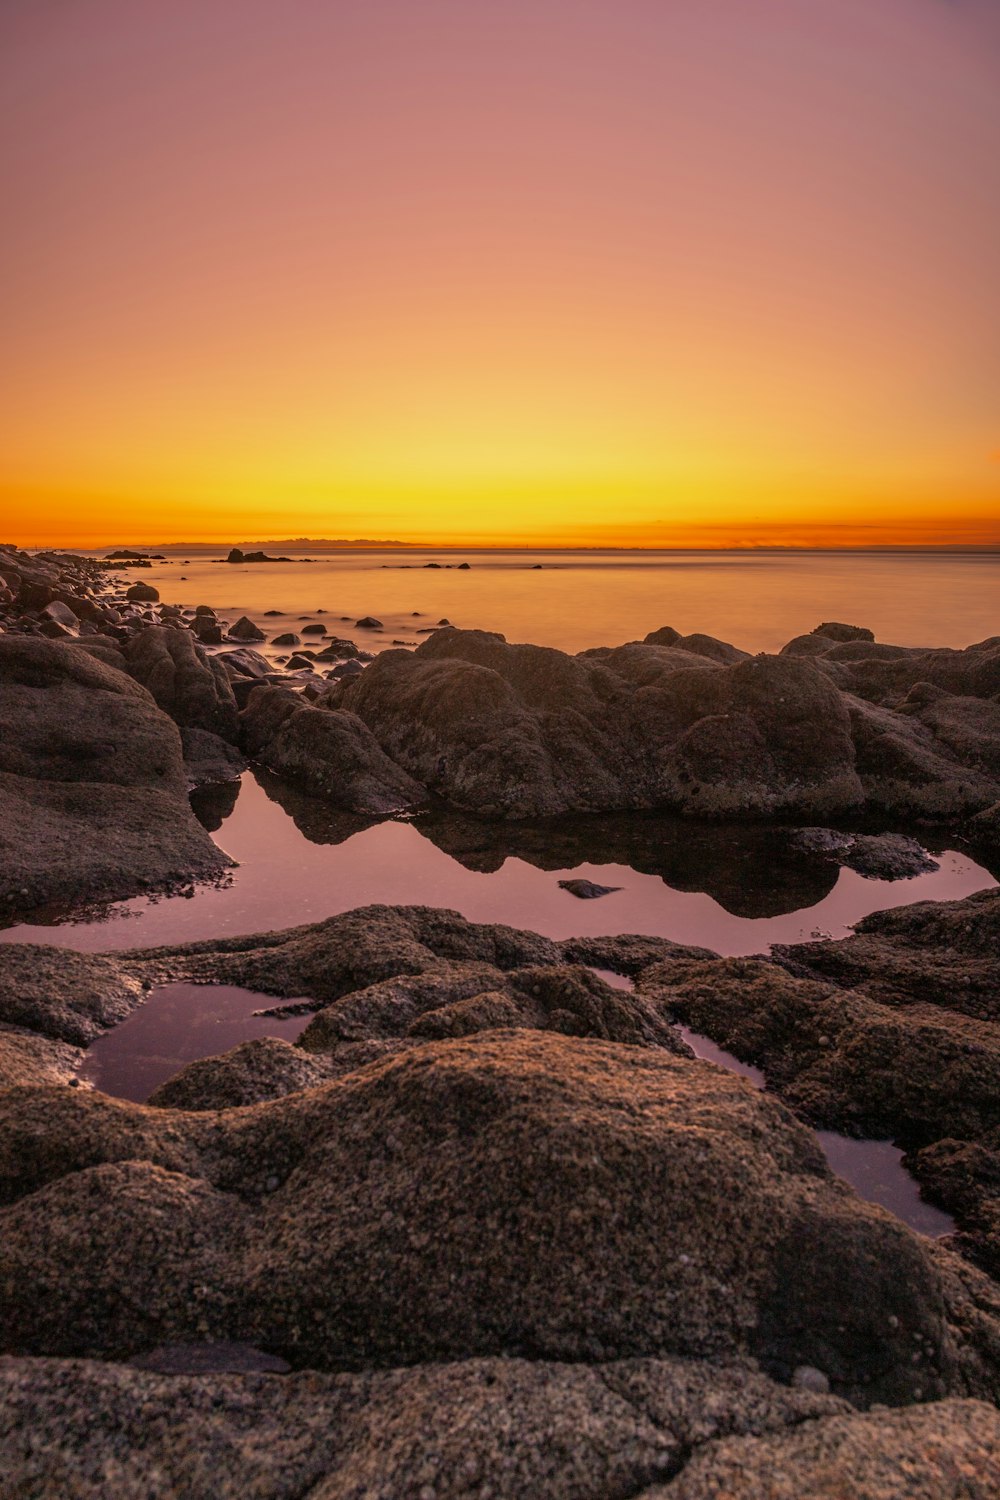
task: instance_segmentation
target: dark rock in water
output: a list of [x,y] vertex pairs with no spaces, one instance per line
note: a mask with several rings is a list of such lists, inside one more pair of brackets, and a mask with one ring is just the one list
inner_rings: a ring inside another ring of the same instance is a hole
[[160,597],[158,590],[153,586],[142,583],[135,583],[126,592],[126,599],[132,602],[158,602]]
[[367,726],[352,713],[301,707],[284,719],[274,737],[260,752],[265,765],[276,773],[288,776],[299,784],[341,807],[356,811],[387,813],[416,806],[426,800],[425,789],[383,753]]
[[807,828],[794,831],[790,843],[806,852],[824,855],[839,865],[849,868],[865,877],[883,880],[907,879],[940,868],[938,861],[932,858],[917,840],[899,834],[863,835],[822,828]]
[[302,627],[302,635],[325,636],[327,633],[327,628],[323,623],[315,622]]
[[230,551],[226,559],[228,563],[238,564],[245,562],[245,555],[240,548],[233,547]]
[[245,1343],[214,1342],[162,1345],[146,1353],[133,1356],[128,1363],[133,1369],[165,1375],[251,1374],[255,1373],[286,1374],[291,1368],[285,1361]]
[[246,760],[237,748],[210,731],[195,727],[186,727],[181,730],[182,744],[185,764],[190,784],[196,786],[235,780],[247,767]]
[[295,653],[287,661],[286,666],[289,671],[295,671],[313,668],[313,658],[301,653]]
[[337,638],[325,643],[323,649],[317,654],[317,660],[322,661],[339,660],[343,658],[358,658],[361,654],[355,644],[351,640]]
[[355,621],[356,628],[377,629],[384,628],[381,621],[371,616],[367,616]]
[[223,641],[223,634],[222,627],[216,619],[207,615],[196,615],[191,629],[201,645],[221,645]]
[[287,647],[296,646],[300,644],[300,636],[293,632],[286,632],[272,638],[272,646]]
[[196,607],[195,612],[196,617],[205,616],[215,620],[216,614],[214,609],[207,605],[201,604]]
[[463,562],[457,565],[457,570],[468,570],[471,568],[471,564],[467,562]]
[[351,659],[342,663],[328,673],[329,678],[337,679],[354,678],[365,669],[358,659]]
[[229,634],[232,639],[243,640],[264,641],[266,637],[264,632],[247,617],[243,615],[234,625],[230,627]]
[[266,617],[278,617],[282,616],[284,612],[276,609],[272,609],[264,612]]
[[874,633],[869,628],[834,622],[826,622],[814,628],[812,634],[836,642],[868,641],[872,643],[875,639]]
[[140,684],[77,646],[8,635],[0,636],[0,796],[4,811],[0,824],[0,904],[23,911],[45,903],[115,898],[164,887],[178,879],[217,873],[229,863],[200,827],[189,810],[179,732]]
[[124,653],[129,673],[148,690],[161,708],[182,727],[206,730],[228,741],[237,739],[237,707],[222,660],[203,651],[189,632],[160,626],[141,631],[126,645]]
[[246,647],[228,651],[216,658],[221,664],[231,681],[240,677],[263,681],[270,673],[271,667],[266,657],[250,648]]
[[561,888],[580,899],[595,899],[621,890],[623,888],[600,885],[585,879],[562,879],[558,883]]

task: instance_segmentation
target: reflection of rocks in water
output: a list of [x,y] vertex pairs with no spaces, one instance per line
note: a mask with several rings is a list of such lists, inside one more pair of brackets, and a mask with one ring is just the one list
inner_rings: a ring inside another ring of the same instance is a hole
[[239,794],[241,783],[238,778],[228,782],[206,784],[197,788],[190,793],[190,801],[193,812],[201,825],[210,833],[218,831],[224,822],[234,811]]
[[337,845],[384,820],[378,817],[361,815],[331,805],[305,792],[261,767],[256,767],[255,774],[258,784],[270,800],[278,805],[291,818],[299,832],[311,843],[322,845]]
[[643,874],[659,876],[669,887],[686,892],[706,892],[731,914],[746,918],[771,917],[813,906],[826,897],[836,884],[839,870],[827,860],[790,847],[782,830],[735,825],[700,825],[668,817],[628,814],[489,824],[470,818],[435,813],[421,816],[414,825],[438,847],[468,868],[483,873],[495,872],[509,858],[518,858],[542,870],[574,869],[583,864],[621,864]]

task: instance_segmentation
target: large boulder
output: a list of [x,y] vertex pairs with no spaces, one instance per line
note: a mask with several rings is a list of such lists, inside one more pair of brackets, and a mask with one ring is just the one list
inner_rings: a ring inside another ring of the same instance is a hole
[[75,646],[31,637],[0,636],[0,791],[5,809],[0,825],[0,904],[24,910],[44,903],[120,897],[219,871],[229,863],[189,811],[179,732],[140,684]]
[[0,1096],[0,1176],[10,1202],[0,1215],[0,1340],[11,1353],[121,1357],[162,1342],[220,1339],[249,1343],[311,1368],[376,1367],[502,1354],[583,1362],[631,1357],[756,1357],[785,1380],[803,1365],[821,1370],[835,1391],[863,1404],[996,1392],[1000,1330],[986,1278],[855,1196],[831,1174],[813,1137],[778,1103],[716,1067],[656,1050],[524,1031],[493,1031],[469,1038],[427,1044],[334,1082],[249,1108],[205,1115],[116,1103],[78,1091],[18,1089]]
[[155,626],[140,632],[124,647],[129,673],[146,687],[160,707],[181,727],[205,730],[231,742],[237,739],[237,707],[229,679],[219,659],[208,655],[188,631],[167,626]]

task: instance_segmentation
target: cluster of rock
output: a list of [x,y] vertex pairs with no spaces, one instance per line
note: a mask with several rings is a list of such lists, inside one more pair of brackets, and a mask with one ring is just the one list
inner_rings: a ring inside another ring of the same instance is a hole
[[[559,942],[429,908],[371,908],[286,932],[102,956],[20,945],[0,945],[0,1038],[34,1037],[56,1072],[18,1078],[13,1053],[0,1107],[0,1485],[27,1495],[226,1495],[643,1496],[647,1500],[902,1494],[892,1475],[929,1500],[986,1500],[1000,1483],[1000,1295],[963,1236],[948,1244],[924,1239],[835,1179],[802,1115],[883,1127],[955,1128],[966,1143],[992,1128],[984,1057],[929,1029],[930,990],[906,992],[910,979],[964,990],[980,1048],[996,1048],[996,1022],[977,1015],[998,980],[996,892],[945,908],[910,909],[828,951],[825,980],[813,944],[740,968],[707,952],[645,937]],[[150,985],[182,977],[293,997],[315,1010],[298,1042],[254,1042],[185,1069],[141,1106],[60,1084],[67,1054],[127,1014]],[[674,1021],[681,1018],[755,1052],[787,1103],[691,1055]],[[887,1099],[857,1060],[858,1050],[895,1055],[899,1077]],[[610,988],[590,966],[631,973],[635,990]]]
[[[975,826],[987,840],[996,825],[1000,786],[1000,637],[961,650],[918,650],[838,638],[846,627],[825,626],[774,655],[751,656],[712,638],[659,629],[643,642],[568,655],[552,648],[509,644],[498,634],[452,629],[438,629],[414,651],[384,651],[362,675],[332,683],[309,704],[295,703],[296,716],[338,716],[351,726],[351,760],[342,784],[336,761],[282,774],[299,775],[336,801],[341,783],[344,807],[357,806],[354,766],[359,745],[365,747],[377,783],[388,760],[394,766],[375,802],[413,808],[430,798],[482,818],[519,819],[575,812],[658,809],[698,818],[762,818],[826,822],[865,813],[956,821],[981,817]],[[274,692],[251,695],[243,719],[256,756],[282,771],[282,745],[269,743],[262,726],[279,718]]]

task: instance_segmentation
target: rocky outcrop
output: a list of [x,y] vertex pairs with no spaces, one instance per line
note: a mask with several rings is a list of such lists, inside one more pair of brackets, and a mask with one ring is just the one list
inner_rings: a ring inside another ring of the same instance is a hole
[[999,1331],[986,1280],[856,1197],[830,1173],[812,1136],[779,1105],[730,1073],[662,1051],[531,1032],[492,1031],[472,1038],[427,1044],[328,1084],[247,1109],[205,1115],[127,1105],[69,1090],[17,1090],[0,1097],[2,1173],[9,1205],[0,1216],[0,1338],[11,1353],[120,1357],[164,1341],[216,1338],[251,1343],[302,1366],[342,1368],[505,1354],[584,1362],[629,1357],[757,1357],[775,1375],[807,1364],[823,1371],[834,1390],[866,1405],[994,1390]]
[[0,641],[0,787],[5,813],[0,825],[0,906],[23,910],[46,903],[120,897],[219,872],[228,862],[190,813],[178,731],[140,684],[73,645],[25,636],[1,636]]
[[185,1110],[226,1109],[254,1104],[318,1085],[333,1075],[324,1056],[312,1056],[288,1042],[278,1038],[259,1038],[241,1044],[222,1054],[197,1060],[187,1065],[150,1095],[148,1102],[152,1106]]
[[237,707],[229,679],[219,658],[208,655],[189,632],[167,626],[156,626],[142,631],[127,644],[124,652],[130,674],[149,691],[159,706],[181,727],[207,731],[229,742],[237,740]]
[[35,944],[0,944],[0,1023],[33,1031],[47,1038],[83,1046],[124,1019],[145,995],[140,979],[125,970],[117,959]]
[[[841,655],[881,649],[868,640],[812,635],[809,658],[799,653],[752,657],[708,636],[685,636],[665,626],[641,643],[591,650],[574,657],[548,648],[509,644],[500,636],[481,631],[437,630],[414,652],[385,651],[362,673],[332,682],[316,704],[370,762],[378,786],[388,758],[420,792],[481,818],[522,819],[580,811],[660,809],[699,819],[802,818],[825,821],[865,812],[961,820],[996,801],[1000,776],[988,749],[996,706],[970,697],[922,713],[888,706],[854,690],[853,665]],[[991,653],[970,648],[962,670],[971,682]],[[265,763],[277,769],[259,725],[246,727]],[[314,770],[291,759],[282,773],[307,783]],[[315,780],[314,790],[336,801],[338,783]],[[371,732],[371,740],[357,741],[357,720]]]
[[709,959],[671,951],[633,968],[639,989],[669,1017],[680,1019],[740,1059],[763,1068],[768,1086],[811,1123],[857,1136],[891,1137],[908,1149],[908,1161],[927,1192],[957,1217],[956,1247],[994,1275],[1000,1270],[1000,1090],[1000,890],[991,889],[954,903],[920,903],[867,917],[848,938],[774,947],[777,964],[758,959]]

